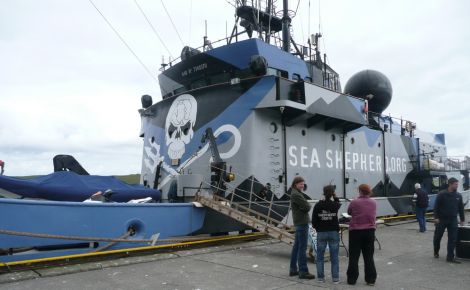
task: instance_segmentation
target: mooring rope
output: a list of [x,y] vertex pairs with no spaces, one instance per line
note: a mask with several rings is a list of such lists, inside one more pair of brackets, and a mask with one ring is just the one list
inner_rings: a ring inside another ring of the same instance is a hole
[[[90,252],[97,252],[104,251],[110,248],[118,243],[119,242],[111,242],[101,247],[95,249]],[[132,235],[132,234],[134,231],[133,229],[129,229],[125,234],[118,238],[119,239],[126,239],[124,240],[128,241],[127,238]]]
[[[37,233],[16,231],[6,230],[0,229],[0,234],[8,235],[21,236],[40,238],[60,239],[67,240],[75,240],[90,241],[113,242],[119,242],[142,243],[151,243],[155,241],[154,239],[127,239],[127,234],[131,235],[131,231],[127,232],[122,237],[118,238],[89,237],[77,236],[56,235],[50,234]],[[156,240],[159,242],[179,242],[192,241],[202,239],[199,237],[186,237],[182,238],[162,239]]]
[[0,234],[12,235],[17,236],[23,236],[41,238],[59,239],[70,240],[96,241],[109,242],[124,242],[141,243],[145,243],[152,242],[152,239],[136,239],[130,240],[123,238],[113,238],[93,237],[71,236],[62,235],[58,235],[38,233],[26,232],[6,230],[0,229]]
[[[98,242],[96,241],[109,242],[119,242],[142,243],[150,243],[154,242],[154,239],[127,239],[127,234],[131,235],[131,231],[127,232],[119,238],[113,238],[91,237],[71,236],[59,235],[45,234],[39,233],[25,232],[6,230],[0,229],[0,234],[8,235],[21,236],[40,238],[60,239],[67,240],[76,240],[91,241]],[[207,240],[216,239],[220,237],[190,237],[186,236],[181,238],[163,239],[158,239],[157,242],[188,242],[202,240]]]

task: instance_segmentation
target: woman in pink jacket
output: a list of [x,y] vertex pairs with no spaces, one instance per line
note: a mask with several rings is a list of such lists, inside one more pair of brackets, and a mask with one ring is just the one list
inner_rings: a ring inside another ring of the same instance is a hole
[[347,273],[347,280],[348,284],[354,285],[359,277],[358,261],[362,251],[364,261],[365,279],[367,285],[374,286],[377,276],[374,260],[374,249],[376,222],[376,201],[370,198],[372,191],[369,185],[365,184],[361,184],[358,189],[359,191],[359,197],[351,202],[348,208],[348,214],[352,216],[349,226],[349,261]]

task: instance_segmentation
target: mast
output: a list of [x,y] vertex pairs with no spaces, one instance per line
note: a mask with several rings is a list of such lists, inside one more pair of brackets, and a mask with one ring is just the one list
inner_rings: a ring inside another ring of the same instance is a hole
[[282,28],[282,32],[283,50],[287,52],[291,51],[290,50],[290,31],[289,27],[291,22],[291,20],[288,14],[288,0],[283,0],[283,9]]
[[267,10],[266,11],[269,15],[268,29],[267,29],[265,37],[265,42],[269,44],[270,43],[271,25],[272,10],[273,0],[268,0]]

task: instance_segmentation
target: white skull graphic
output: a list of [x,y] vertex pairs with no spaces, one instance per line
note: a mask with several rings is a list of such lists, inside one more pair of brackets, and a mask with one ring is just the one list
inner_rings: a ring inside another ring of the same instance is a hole
[[195,124],[197,113],[197,103],[194,97],[188,94],[184,94],[175,99],[172,104],[167,115],[165,127],[166,133],[166,144],[168,147],[168,154],[171,159],[180,159],[185,152],[185,147],[191,140],[194,134],[193,128]]

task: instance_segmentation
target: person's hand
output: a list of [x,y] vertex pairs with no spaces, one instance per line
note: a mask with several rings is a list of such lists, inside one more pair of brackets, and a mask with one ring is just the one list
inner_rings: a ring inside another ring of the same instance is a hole
[[334,192],[332,196],[333,200],[335,201],[339,201],[339,199],[336,194],[336,192]]
[[434,222],[435,224],[439,224],[439,219],[436,218],[435,220],[434,218]]

